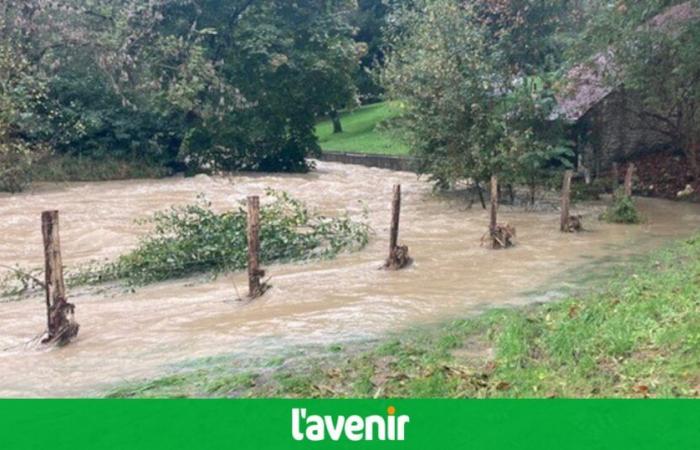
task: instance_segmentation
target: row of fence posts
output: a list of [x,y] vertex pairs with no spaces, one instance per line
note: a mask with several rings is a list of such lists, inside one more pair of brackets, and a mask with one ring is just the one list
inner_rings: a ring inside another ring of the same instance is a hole
[[[62,262],[59,231],[59,211],[44,211],[42,215],[42,231],[45,261],[45,280],[43,285],[46,295],[47,323],[47,332],[42,342],[62,345],[67,343],[78,334],[79,326],[75,319],[75,306],[67,301]],[[266,272],[260,268],[260,200],[258,196],[249,196],[247,200],[247,234],[248,250],[247,267],[249,293],[247,299],[254,299],[262,296],[269,287],[262,279]],[[400,270],[409,265],[412,261],[408,253],[408,247],[399,245],[399,236],[401,205],[401,185],[394,185],[393,192],[389,244],[389,255],[383,267],[387,270]],[[515,234],[515,229],[509,225],[498,225],[498,178],[492,175],[490,189],[490,217],[489,230],[493,248],[506,248],[510,246],[510,240]],[[562,189],[560,231],[565,232],[572,232],[581,230],[580,216],[570,216],[572,171],[568,170],[564,175]],[[627,169],[624,186],[625,195],[631,197],[635,168],[634,164],[630,164]],[[617,195],[618,183],[618,166],[614,163],[612,176],[613,180],[613,195]]]

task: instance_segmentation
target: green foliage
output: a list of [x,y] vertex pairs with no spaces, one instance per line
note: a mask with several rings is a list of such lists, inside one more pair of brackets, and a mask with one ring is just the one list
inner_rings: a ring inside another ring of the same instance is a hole
[[642,222],[642,218],[636,206],[631,198],[620,193],[618,193],[612,203],[600,218],[610,223],[627,224],[637,224]]
[[357,10],[350,15],[350,24],[357,30],[353,37],[356,42],[364,49],[355,77],[355,82],[361,102],[365,104],[381,101],[384,90],[374,73],[383,66],[386,49],[388,43],[385,34],[389,19],[396,6],[402,3],[406,3],[405,0],[357,0]]
[[8,140],[4,142],[0,142],[0,192],[10,192],[12,193],[21,191],[30,181],[30,170],[34,160],[34,154],[26,143],[19,140]]
[[46,101],[46,86],[41,78],[30,76],[32,66],[25,56],[0,40],[0,191],[19,192],[29,183],[31,165],[49,151],[42,142],[32,142],[32,138],[41,132],[41,121],[37,113],[42,102]]
[[[242,207],[236,210],[222,213],[215,213],[202,197],[199,203],[158,213],[148,220],[154,227],[152,232],[143,238],[136,249],[103,266],[85,268],[68,281],[74,284],[122,280],[142,284],[207,272],[219,272],[240,270],[247,266],[247,211]],[[263,263],[282,262],[332,257],[343,251],[361,248],[368,242],[369,229],[366,225],[352,221],[349,217],[329,218],[311,213],[304,204],[281,192],[267,191],[273,202],[261,206],[261,259]]]
[[[247,0],[168,0],[149,2],[138,0],[8,0],[2,3],[0,18],[0,146],[9,134],[27,145],[14,145],[3,150],[3,160],[17,161],[16,155],[27,156],[44,144],[58,153],[83,157],[140,160],[149,165],[189,171],[218,170],[302,171],[309,169],[305,158],[319,152],[313,128],[317,116],[352,103],[355,94],[354,79],[361,53],[353,40],[347,15],[355,8],[351,0],[317,0],[252,2]],[[34,88],[26,90],[27,82],[41,86],[40,102]],[[16,106],[8,109],[5,101],[10,95]],[[19,187],[25,180],[11,183]]]
[[[511,182],[541,180],[543,172],[550,176],[559,167],[568,165],[569,151],[563,137],[563,125],[550,119],[555,103],[550,76],[535,76],[534,66],[528,66],[526,74],[517,43],[522,36],[549,32],[550,28],[535,20],[523,23],[510,15],[518,16],[517,9],[492,11],[493,2],[456,2],[449,0],[420,1],[402,10],[398,17],[392,43],[394,49],[389,54],[383,76],[390,97],[402,103],[404,111],[397,123],[401,134],[415,154],[420,171],[431,175],[438,185],[447,186],[458,180],[467,179],[484,182],[494,173]],[[545,15],[544,9],[537,17],[548,23],[557,21],[554,8]],[[534,7],[544,3],[534,0],[527,3]]]
[[[700,290],[700,238],[696,237],[655,253],[605,282],[602,291],[534,307],[492,311],[475,318],[457,321],[430,329],[413,330],[394,337],[366,344],[356,344],[350,349],[305,361],[297,366],[280,367],[274,377],[256,375],[257,383],[236,394],[251,397],[327,397],[329,392],[338,397],[370,397],[379,392],[382,397],[517,398],[640,398],[648,396],[659,398],[692,398],[697,396],[697,380],[700,375],[700,312],[697,307]],[[188,395],[202,376],[195,373],[174,390],[159,386],[172,377],[128,386],[117,391],[121,396]],[[226,380],[232,376],[230,369],[214,367],[206,371],[207,378]],[[221,393],[207,394],[199,391],[199,395],[226,395]]]

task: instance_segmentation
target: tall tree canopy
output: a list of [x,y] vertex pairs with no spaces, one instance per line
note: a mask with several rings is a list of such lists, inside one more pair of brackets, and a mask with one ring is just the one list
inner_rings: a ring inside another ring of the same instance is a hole
[[6,80],[32,87],[18,88],[0,87],[3,104],[13,102],[0,119],[2,143],[21,138],[28,145],[45,144],[59,152],[71,152],[94,156],[129,157],[192,169],[307,170],[306,156],[319,151],[313,131],[316,116],[336,107],[354,94],[354,74],[360,57],[347,16],[353,12],[356,4],[349,0],[265,0],[7,0],[2,3],[0,30],[0,70],[19,74]]
[[547,62],[560,56],[555,50],[553,33],[557,30],[559,3],[545,0],[480,1],[470,2],[451,0],[423,0],[401,10],[392,25],[393,50],[388,57],[384,78],[389,94],[403,104],[405,110],[400,125],[414,150],[422,172],[431,174],[440,185],[448,185],[455,180],[468,179],[483,181],[493,174],[500,174],[514,181],[532,182],[541,178],[542,170],[553,159],[564,160],[568,150],[562,145],[559,124],[548,120],[554,104],[545,68]]

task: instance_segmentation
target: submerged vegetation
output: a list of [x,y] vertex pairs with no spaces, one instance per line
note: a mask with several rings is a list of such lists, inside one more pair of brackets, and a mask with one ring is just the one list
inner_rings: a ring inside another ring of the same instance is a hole
[[625,271],[598,292],[569,298],[560,302],[511,310],[491,311],[475,318],[461,320],[428,330],[415,331],[350,350],[335,345],[324,357],[312,357],[300,364],[277,364],[278,368],[256,372],[237,372],[225,366],[180,373],[144,383],[123,386],[109,394],[120,397],[147,396],[360,397],[695,397],[700,396],[700,303],[700,235],[651,255]]
[[631,197],[624,195],[616,195],[612,203],[602,215],[601,219],[610,223],[627,224],[637,224],[642,223],[643,219]]
[[[74,283],[93,283],[118,280],[141,284],[188,276],[196,273],[233,271],[245,269],[247,259],[246,212],[243,207],[222,213],[215,213],[203,197],[198,203],[157,213],[147,221],[155,226],[152,232],[143,238],[136,249],[105,265],[83,270],[70,279]],[[305,204],[284,193],[269,190],[267,194],[274,200],[261,208],[260,255],[263,263],[296,261],[332,257],[345,250],[361,248],[368,242],[369,230],[365,224],[356,222],[347,217],[331,218],[318,215],[308,210]]]
[[[135,249],[106,264],[95,264],[67,271],[67,283],[73,286],[118,281],[139,285],[203,273],[219,273],[244,269],[247,263],[247,213],[243,207],[221,213],[214,212],[203,196],[197,203],[157,213],[145,221],[153,226],[152,231],[143,238]],[[333,218],[319,215],[308,209],[306,205],[283,192],[268,190],[267,194],[271,201],[261,207],[260,256],[263,263],[298,261],[333,257],[344,251],[361,249],[367,244],[370,232],[368,225],[345,216]],[[36,286],[37,271],[30,272],[17,268],[0,281],[0,286],[5,296],[16,296]]]

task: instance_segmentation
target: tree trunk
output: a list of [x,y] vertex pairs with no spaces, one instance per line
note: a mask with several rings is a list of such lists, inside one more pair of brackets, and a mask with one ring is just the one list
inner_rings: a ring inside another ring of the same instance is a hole
[[478,195],[483,209],[486,210],[487,208],[483,191],[479,182],[476,182],[475,184],[477,189]]
[[60,345],[66,344],[79,333],[79,325],[75,322],[74,315],[75,309],[74,305],[67,302],[63,271],[59,232],[59,211],[47,211],[42,213],[42,232],[44,244],[45,264],[45,283],[47,314],[47,335],[43,342],[48,343],[54,342]]
[[633,191],[633,178],[635,170],[635,165],[632,163],[630,163],[626,172],[624,188],[625,190],[625,196],[632,197]]
[[507,189],[508,187],[509,196],[511,205],[514,206],[515,206],[515,193],[514,189],[513,184],[508,184]]
[[331,119],[333,126],[333,134],[339,134],[343,132],[342,124],[338,112],[334,109],[330,111],[329,115]]
[[698,148],[700,145],[695,138],[691,138],[688,144],[685,152],[688,163],[691,170],[692,177],[692,181],[700,180],[700,166],[698,165],[697,158]]
[[615,199],[617,195],[617,192],[619,188],[619,172],[618,165],[617,163],[613,163],[612,168],[612,191],[613,199]]

